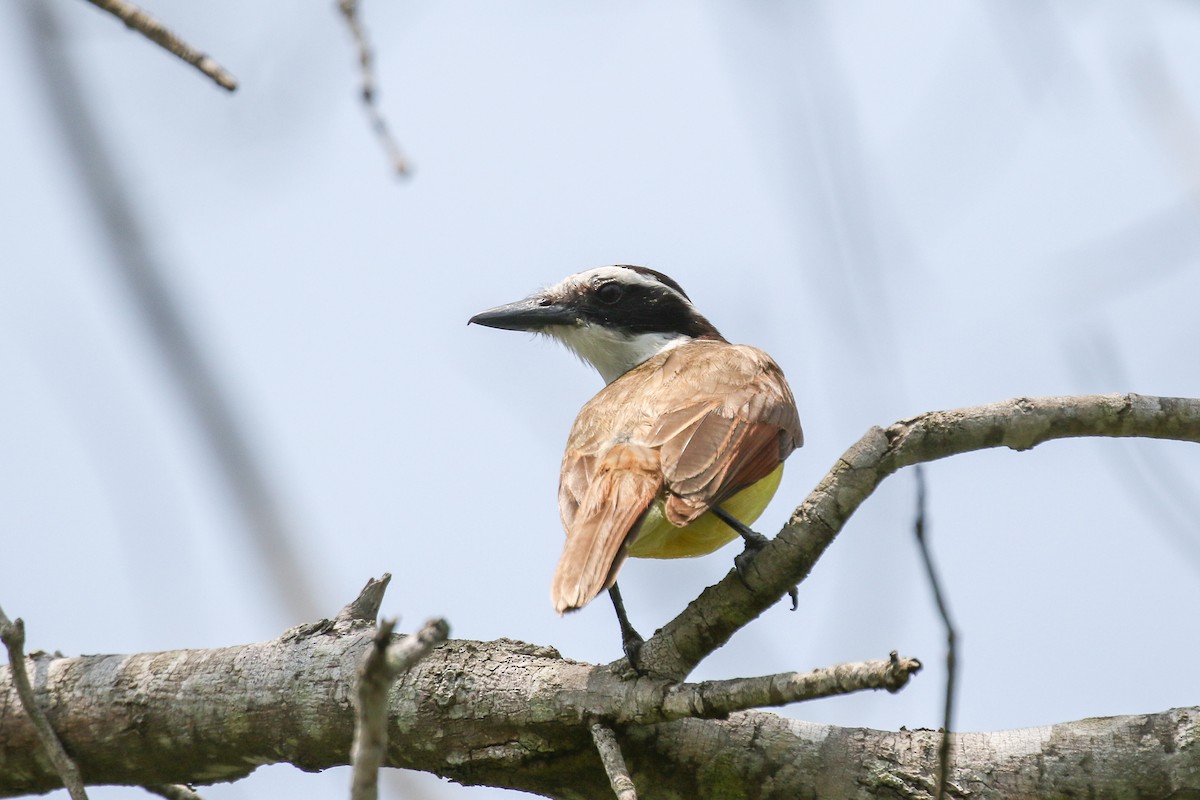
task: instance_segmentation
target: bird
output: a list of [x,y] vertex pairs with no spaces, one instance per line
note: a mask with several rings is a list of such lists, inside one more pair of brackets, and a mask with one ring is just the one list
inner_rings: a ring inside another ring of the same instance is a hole
[[543,334],[559,341],[600,374],[606,385],[580,409],[568,437],[561,466],[558,500],[566,541],[551,583],[551,601],[559,614],[580,609],[607,588],[620,624],[623,650],[635,672],[642,639],[629,622],[616,580],[626,558],[678,558],[708,555],[741,535],[746,549],[734,560],[739,574],[768,539],[750,528],[779,487],[784,461],[804,440],[794,396],[778,364],[760,348],[728,342],[695,307],[679,283],[665,274],[644,266],[616,265],[583,270],[521,300],[477,313],[467,324]]

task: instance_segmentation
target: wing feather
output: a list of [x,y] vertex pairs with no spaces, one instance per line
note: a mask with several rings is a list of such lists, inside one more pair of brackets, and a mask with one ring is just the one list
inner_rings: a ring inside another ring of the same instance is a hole
[[763,351],[722,341],[695,340],[655,356],[616,379],[582,408],[568,440],[560,481],[559,504],[567,539],[552,585],[552,600],[559,613],[582,607],[615,580],[631,536],[655,499],[664,498],[666,518],[680,528],[769,474],[804,441],[792,394],[778,366]]
[[[737,351],[743,362],[709,370],[702,376],[704,392],[695,392],[696,402],[673,412],[670,425],[660,425],[652,442],[660,447],[661,461],[667,491],[666,518],[681,527],[771,473],[804,440],[792,395],[778,367],[764,354],[750,348],[729,348],[724,355]],[[724,385],[709,385],[715,375],[725,377]],[[693,420],[687,427],[680,427],[675,420]]]
[[663,488],[657,450],[648,447],[623,443],[612,446],[598,462],[581,499],[574,508],[567,530],[567,540],[552,582],[551,594],[556,610],[561,613],[582,607],[604,589],[611,585],[623,560],[627,538]]

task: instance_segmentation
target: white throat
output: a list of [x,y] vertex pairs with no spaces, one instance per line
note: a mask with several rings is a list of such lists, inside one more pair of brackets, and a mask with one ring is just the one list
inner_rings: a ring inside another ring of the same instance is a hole
[[545,332],[562,342],[580,358],[590,364],[600,373],[606,384],[610,384],[627,371],[658,354],[691,340],[690,336],[677,333],[653,333],[625,335],[597,325],[547,327]]

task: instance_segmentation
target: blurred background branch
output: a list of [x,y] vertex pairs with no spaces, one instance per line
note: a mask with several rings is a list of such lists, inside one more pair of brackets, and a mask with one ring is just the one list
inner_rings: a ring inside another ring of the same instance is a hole
[[40,79],[39,91],[56,121],[66,158],[103,234],[109,252],[95,258],[97,266],[105,262],[128,292],[133,310],[139,315],[177,387],[183,404],[188,408],[244,523],[244,530],[264,571],[289,616],[309,619],[318,615],[313,589],[280,502],[192,325],[188,322],[178,291],[170,286],[164,265],[170,259],[160,256],[135,207],[128,179],[121,175],[68,54],[54,3],[24,2],[20,14],[30,38],[38,43],[28,51],[38,61],[31,73]]
[[211,79],[220,87],[232,92],[237,88],[236,78],[226,70],[210,56],[196,49],[181,39],[162,23],[139,7],[124,0],[88,0],[88,2],[120,19],[128,27],[140,33],[148,39],[192,66]]

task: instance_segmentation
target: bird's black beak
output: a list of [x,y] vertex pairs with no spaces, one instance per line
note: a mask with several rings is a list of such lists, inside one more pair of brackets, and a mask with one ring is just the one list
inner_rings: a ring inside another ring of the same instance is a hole
[[498,329],[525,331],[537,331],[553,325],[576,325],[578,317],[576,312],[567,306],[552,301],[544,296],[535,295],[528,298],[481,312],[472,317],[468,322]]

